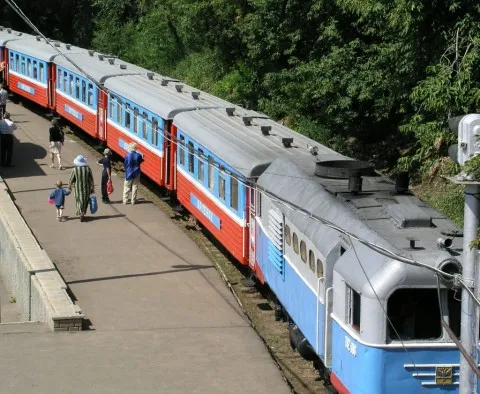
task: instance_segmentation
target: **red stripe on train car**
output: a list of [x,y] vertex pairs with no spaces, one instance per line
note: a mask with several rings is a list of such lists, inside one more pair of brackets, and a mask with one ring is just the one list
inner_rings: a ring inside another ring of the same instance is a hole
[[57,113],[80,128],[87,133],[93,137],[97,137],[96,122],[96,113],[93,113],[57,92],[56,97],[56,109]]
[[107,145],[110,149],[123,157],[125,157],[127,153],[126,147],[132,142],[137,142],[138,150],[144,157],[144,162],[141,167],[142,174],[148,176],[153,181],[159,185],[164,186],[162,162],[162,157],[143,145],[142,143],[133,139],[107,122]]
[[333,372],[330,375],[330,379],[333,386],[337,391],[340,394],[350,394],[350,392],[343,384]]
[[[192,182],[179,171],[177,171],[177,197],[180,203],[200,221],[215,238],[219,240],[224,247],[231,253],[233,257],[243,264],[248,264],[248,256],[244,256],[244,245],[245,239],[248,239],[248,227],[243,227],[221,209]],[[192,198],[198,200],[197,206],[193,205]],[[213,223],[218,219],[220,229]],[[205,208],[198,208],[199,203]]]
[[48,109],[48,97],[46,84],[43,86],[38,85],[27,79],[22,77],[17,74],[10,71],[9,74],[9,89],[13,92],[26,98]]

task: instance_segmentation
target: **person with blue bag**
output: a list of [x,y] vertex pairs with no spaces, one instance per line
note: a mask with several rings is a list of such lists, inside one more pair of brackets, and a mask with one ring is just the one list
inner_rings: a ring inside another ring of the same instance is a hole
[[79,215],[81,223],[86,221],[85,216],[88,208],[92,203],[92,195],[94,192],[94,181],[92,172],[86,161],[85,157],[81,155],[78,155],[73,162],[75,166],[72,171],[69,183],[70,191],[74,186],[75,190],[75,196],[77,211],[77,215]]

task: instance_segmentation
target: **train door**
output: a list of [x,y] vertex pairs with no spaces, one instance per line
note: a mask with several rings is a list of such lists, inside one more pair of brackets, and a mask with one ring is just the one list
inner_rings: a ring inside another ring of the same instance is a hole
[[163,137],[164,144],[163,148],[164,156],[164,164],[163,162],[164,168],[164,182],[167,189],[171,191],[171,183],[172,169],[170,164],[171,150],[171,146],[172,142],[170,136],[169,130],[171,126],[171,120],[165,120],[164,123],[163,133],[164,139]]
[[47,72],[47,94],[48,108],[55,110],[56,85],[56,65],[52,63],[48,63]]
[[97,137],[102,141],[107,141],[106,124],[106,112],[108,97],[105,92],[100,90],[95,87],[97,90]]
[[251,187],[247,187],[247,198],[248,202],[249,222],[249,265],[253,272],[254,270],[255,272],[256,260],[255,240],[256,234],[256,220],[255,215],[256,209],[255,211],[256,196],[255,189]]

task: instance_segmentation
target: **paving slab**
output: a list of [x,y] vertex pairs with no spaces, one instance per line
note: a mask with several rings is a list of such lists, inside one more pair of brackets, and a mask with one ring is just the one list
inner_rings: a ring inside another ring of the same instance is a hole
[[[121,204],[122,179],[113,173],[115,191],[111,199],[117,203],[110,205],[102,205],[100,195],[101,167],[96,165],[98,157],[86,151],[76,142],[67,138],[62,151],[64,171],[49,167],[48,148],[48,120],[32,113],[21,106],[9,103],[8,109],[18,127],[14,149],[14,167],[0,169],[0,173],[11,191],[16,203],[35,236],[57,267],[91,324],[91,330],[77,333],[28,332],[15,336],[0,335],[0,343],[4,356],[0,360],[0,370],[9,377],[7,386],[2,384],[2,393],[238,393],[286,393],[290,392],[280,372],[211,263],[194,243],[153,204],[144,200],[134,206]],[[86,223],[81,223],[76,215],[73,195],[66,198],[66,222],[57,222],[54,207],[48,204],[48,196],[58,179],[68,183],[73,160],[77,154],[84,154],[94,173],[99,209]]]

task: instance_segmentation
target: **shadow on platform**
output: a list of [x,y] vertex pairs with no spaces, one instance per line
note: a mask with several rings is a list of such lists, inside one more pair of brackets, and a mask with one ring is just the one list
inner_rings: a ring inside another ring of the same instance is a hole
[[38,164],[36,160],[46,159],[47,151],[44,147],[30,142],[24,142],[20,143],[16,137],[14,137],[14,143],[12,167],[2,167],[0,171],[1,176],[5,179],[23,177],[28,177],[46,175],[45,171],[41,167],[47,164]]

